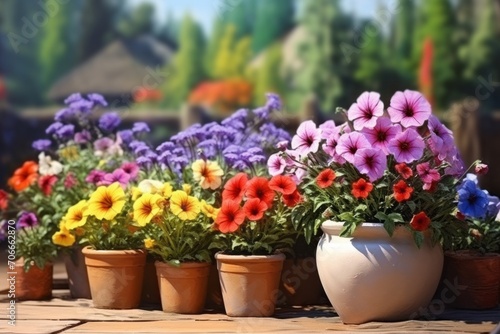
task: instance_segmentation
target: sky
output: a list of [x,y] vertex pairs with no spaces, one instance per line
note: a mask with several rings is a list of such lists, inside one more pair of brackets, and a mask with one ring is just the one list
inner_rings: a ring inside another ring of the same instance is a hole
[[[178,18],[182,18],[185,13],[189,12],[202,26],[207,33],[211,31],[211,27],[216,16],[221,14],[222,3],[232,4],[241,1],[254,1],[252,0],[128,0],[132,7],[145,2],[154,4],[156,8],[156,17],[159,22],[164,22],[169,12],[173,13],[174,17]],[[340,0],[345,11],[352,13],[359,17],[374,17],[379,3],[383,3],[390,7],[397,0]],[[277,0],[268,0],[271,1],[279,1]]]

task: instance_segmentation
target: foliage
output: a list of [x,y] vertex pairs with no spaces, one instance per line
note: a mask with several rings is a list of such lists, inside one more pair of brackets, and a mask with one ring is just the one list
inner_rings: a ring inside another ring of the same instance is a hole
[[117,29],[120,34],[125,37],[130,38],[136,37],[145,34],[149,34],[153,33],[154,27],[154,13],[155,9],[153,5],[148,3],[143,3],[138,6],[130,13],[128,13],[117,22]]
[[231,111],[239,108],[248,105],[251,99],[252,93],[252,85],[243,79],[228,79],[219,81],[205,82],[200,83],[191,93],[189,97],[189,102],[192,104],[198,104],[215,110],[223,114],[226,114]]
[[264,103],[265,92],[271,91],[281,95],[285,92],[285,84],[282,73],[280,72],[282,61],[282,44],[277,43],[270,47],[265,51],[263,64],[257,70],[255,77],[254,102],[257,105]]
[[255,20],[257,9],[257,5],[260,0],[251,1],[241,0],[221,0],[219,6],[218,15],[226,26],[230,25],[234,26],[235,30],[234,38],[237,40],[245,36],[251,35],[255,28]]

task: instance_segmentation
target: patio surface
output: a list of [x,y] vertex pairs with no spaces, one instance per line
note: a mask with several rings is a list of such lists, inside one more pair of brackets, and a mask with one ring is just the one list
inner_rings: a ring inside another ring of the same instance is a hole
[[[67,283],[64,267],[61,263],[56,263],[54,273],[55,282],[52,301],[25,301],[16,303],[16,326],[8,326],[6,284],[5,274],[2,274],[0,286],[0,333],[86,333],[90,334],[109,333],[287,333],[323,333],[335,331],[354,333],[467,333],[491,333],[500,321],[500,308],[482,311],[448,310],[434,312],[432,320],[413,320],[398,322],[372,322],[361,325],[344,325],[331,307],[324,305],[277,309],[275,316],[270,318],[231,318],[222,313],[209,310],[199,315],[181,315],[164,313],[156,306],[149,306],[141,309],[125,310],[106,310],[93,308],[91,300],[69,298],[69,291],[65,289]],[[0,265],[2,273],[6,273],[5,265]]]

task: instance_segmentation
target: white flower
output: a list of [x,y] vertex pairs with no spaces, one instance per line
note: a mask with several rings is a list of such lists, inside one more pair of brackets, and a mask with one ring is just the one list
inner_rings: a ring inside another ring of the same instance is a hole
[[162,193],[164,186],[165,185],[161,182],[156,180],[147,179],[142,181],[138,184],[138,188],[141,192],[142,193],[149,193],[151,194]]
[[57,161],[53,161],[51,157],[49,156],[45,156],[45,152],[41,152],[38,157],[39,159],[39,171],[40,175],[56,175],[62,172],[63,168],[63,165]]

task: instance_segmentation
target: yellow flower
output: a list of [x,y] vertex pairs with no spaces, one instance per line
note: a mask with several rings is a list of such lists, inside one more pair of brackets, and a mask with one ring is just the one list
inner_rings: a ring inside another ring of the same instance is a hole
[[170,201],[170,208],[173,214],[177,216],[182,220],[192,220],[196,218],[200,211],[200,204],[198,200],[194,197],[190,196],[184,191],[179,190],[173,192]]
[[122,210],[124,206],[126,201],[125,194],[121,186],[117,181],[109,186],[100,186],[91,196],[88,203],[88,214],[94,216],[99,219],[113,220]]
[[145,193],[138,199],[134,202],[133,207],[134,211],[133,213],[134,221],[138,223],[139,226],[144,226],[150,222],[161,210],[159,203],[162,199],[161,195],[155,194],[151,194]]
[[144,245],[146,249],[150,249],[154,247],[155,243],[155,240],[154,240],[150,238],[146,238],[145,240],[144,238]]
[[63,158],[67,160],[76,160],[79,156],[78,148],[75,146],[69,146],[64,148],[59,151],[59,155]]
[[167,199],[171,197],[173,189],[171,184],[169,183],[164,183],[163,186],[162,193],[163,197],[167,198]]
[[188,195],[190,195],[192,188],[193,187],[189,184],[183,184],[182,187],[183,191]]
[[138,186],[139,190],[143,193],[148,193],[152,194],[161,193],[163,189],[164,186],[162,182],[155,180],[148,179],[141,181]]
[[108,161],[105,159],[101,159],[98,164],[99,169],[101,167],[102,167],[107,164]]
[[201,210],[203,214],[212,219],[215,220],[220,209],[218,209],[207,203],[203,200],[201,203]]
[[132,196],[132,200],[134,201],[142,195],[142,194],[141,190],[137,187],[132,187],[131,192]]
[[86,200],[82,200],[69,208],[60,225],[64,225],[65,228],[71,230],[85,225],[88,217],[87,207],[88,208]]
[[69,231],[65,230],[61,230],[57,232],[52,236],[52,240],[55,245],[58,245],[66,247],[72,246],[75,242],[75,238]]
[[209,188],[213,190],[218,188],[221,185],[224,172],[216,161],[207,161],[200,159],[193,162],[192,167],[193,173],[193,177],[195,181],[199,181],[202,188],[207,189]]

